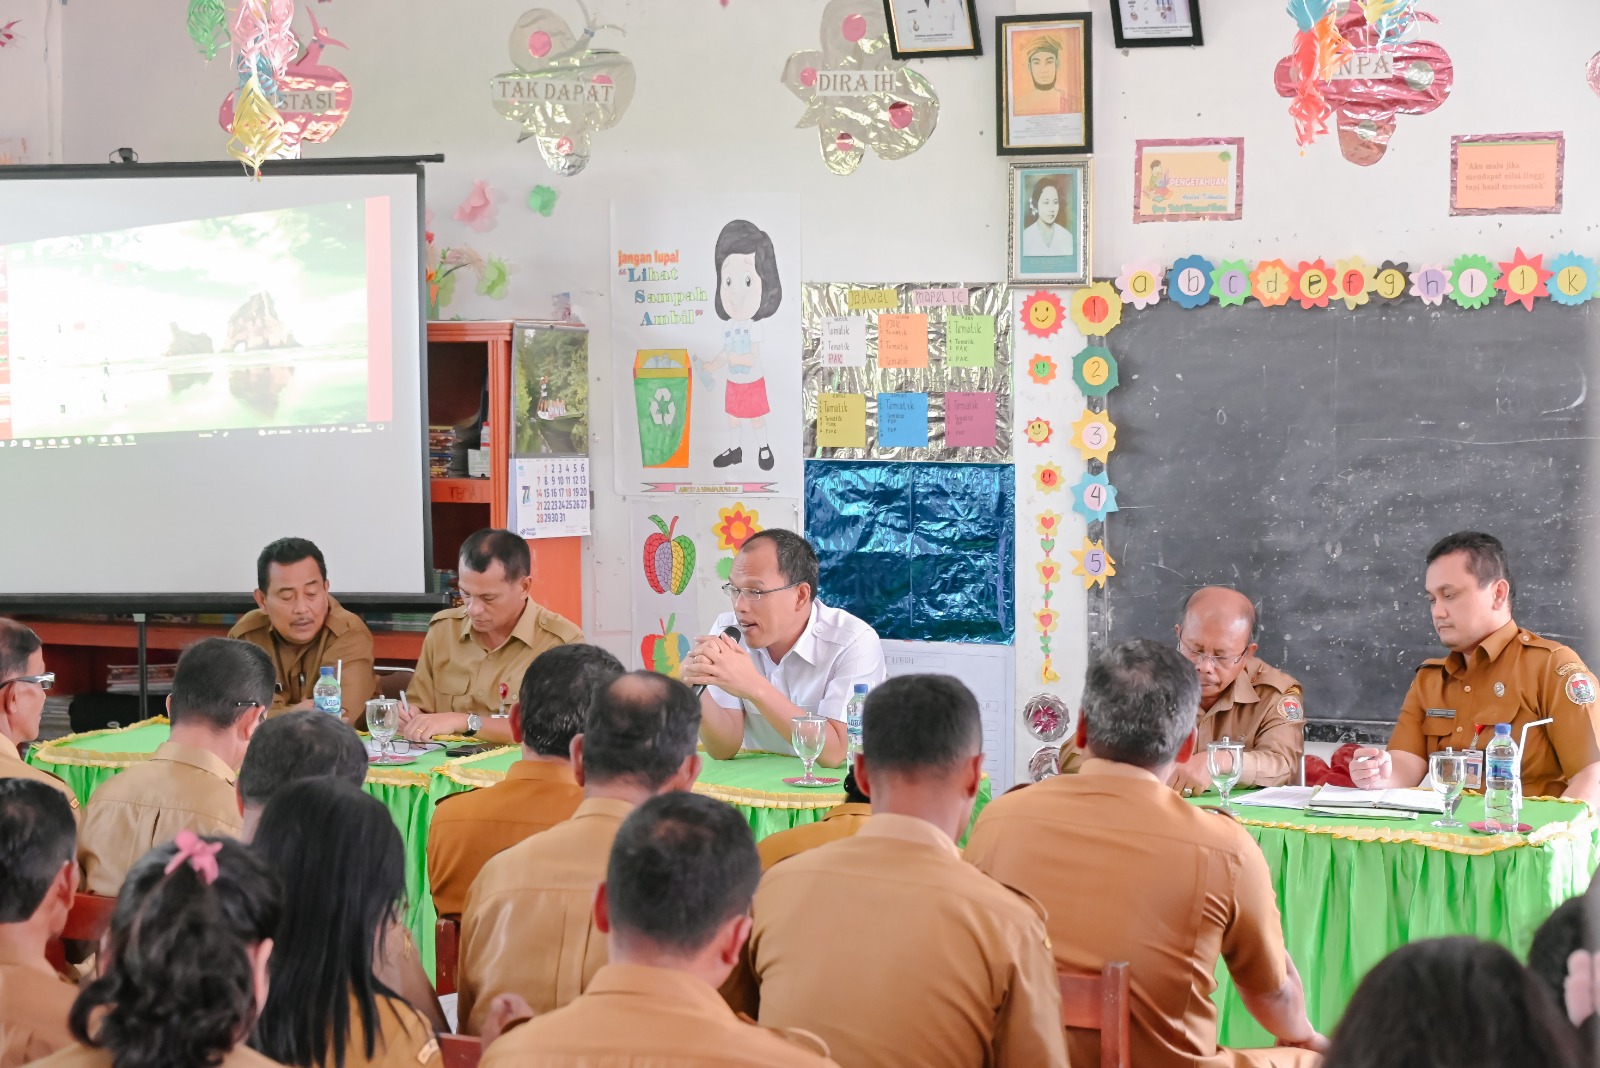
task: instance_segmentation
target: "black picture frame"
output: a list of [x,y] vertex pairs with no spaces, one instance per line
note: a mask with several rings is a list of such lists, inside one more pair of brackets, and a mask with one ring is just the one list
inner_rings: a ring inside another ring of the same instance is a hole
[[954,0],[964,6],[972,42],[971,47],[941,48],[907,48],[902,46],[896,9],[896,4],[904,4],[908,0],[883,0],[891,53],[894,58],[903,59],[963,57],[978,57],[983,54],[977,14],[977,0]]
[[1168,47],[1196,47],[1204,45],[1200,9],[1200,0],[1172,0],[1174,5],[1187,3],[1192,32],[1186,36],[1130,37],[1123,22],[1123,0],[1109,0],[1115,45],[1116,49]]
[[[1064,13],[995,17],[996,120],[997,155],[1087,155],[1093,152],[1093,80],[1092,15],[1088,12],[1062,12]],[[1035,29],[1046,33],[1053,28],[1069,33],[1075,32],[1080,49],[1082,107],[1080,141],[1054,140],[1032,135],[1023,135],[1013,130],[1012,119],[1033,116],[1015,116],[1011,99],[1013,36]]]

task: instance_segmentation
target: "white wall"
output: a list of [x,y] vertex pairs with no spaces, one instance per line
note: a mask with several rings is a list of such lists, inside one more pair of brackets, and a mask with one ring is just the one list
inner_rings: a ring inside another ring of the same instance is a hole
[[[343,132],[316,154],[347,156],[444,152],[449,162],[429,169],[430,200],[442,241],[464,240],[515,263],[510,295],[499,303],[464,291],[450,311],[474,318],[546,315],[553,292],[568,291],[593,332],[596,410],[608,410],[607,210],[612,197],[694,191],[776,191],[794,196],[804,214],[804,271],[810,280],[987,281],[1004,275],[1006,161],[994,155],[993,17],[1015,11],[1089,9],[1095,13],[1096,156],[1095,273],[1112,276],[1127,258],[1210,255],[1438,259],[1469,250],[1508,256],[1517,242],[1540,251],[1600,250],[1592,222],[1600,217],[1600,101],[1584,83],[1584,65],[1600,41],[1600,6],[1579,0],[1550,0],[1525,13],[1488,0],[1424,3],[1445,21],[1427,30],[1455,59],[1456,89],[1434,115],[1402,118],[1386,160],[1368,170],[1346,163],[1332,135],[1302,154],[1271,80],[1273,65],[1289,48],[1293,27],[1279,0],[1203,0],[1206,47],[1115,52],[1105,3],[1064,0],[980,0],[986,57],[918,62],[942,99],[939,128],[924,151],[894,164],[868,157],[853,177],[835,177],[819,161],[816,131],[793,128],[803,109],[778,80],[788,54],[817,46],[822,0],[612,0],[599,3],[604,19],[628,30],[598,38],[633,58],[640,90],[621,124],[597,135],[592,164],[575,179],[557,179],[487,102],[486,79],[509,68],[506,41],[515,19],[533,0],[342,0],[314,7],[350,51],[327,54],[355,83],[355,109]],[[231,85],[226,60],[203,66],[183,33],[181,4],[155,18],[145,0],[74,0],[63,9],[65,161],[99,162],[111,148],[129,144],[149,160],[224,159],[216,107]],[[1563,129],[1567,135],[1566,210],[1555,217],[1452,219],[1447,215],[1450,135]],[[1247,208],[1241,222],[1134,225],[1130,222],[1135,137],[1245,136]],[[627,596],[620,579],[628,555],[622,503],[601,489],[586,618],[599,637],[625,654]],[[474,235],[449,218],[477,177],[508,194],[496,231]],[[1082,605],[1067,587],[1057,655],[1063,695],[1075,699],[1082,669]],[[551,219],[539,218],[523,207],[529,188],[544,182],[562,194]],[[596,419],[596,486],[611,486],[608,423]],[[1036,645],[1028,622],[1034,583],[1019,578],[1019,649]],[[542,0],[575,23],[581,17],[573,0]],[[1019,663],[1019,689],[1033,693],[1037,676]],[[1062,416],[1078,401],[1062,394]],[[12,57],[0,50],[0,79]]]
[[27,142],[27,155],[20,161],[34,165],[61,161],[61,10],[57,0],[15,0],[0,7],[0,28],[16,19],[16,24],[9,32],[16,36],[0,49],[0,143],[0,150],[9,155],[15,152],[14,138]]

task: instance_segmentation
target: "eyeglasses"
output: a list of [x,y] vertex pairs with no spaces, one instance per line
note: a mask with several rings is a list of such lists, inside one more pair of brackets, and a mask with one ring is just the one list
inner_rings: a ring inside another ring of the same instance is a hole
[[15,683],[30,683],[37,684],[42,691],[48,691],[52,689],[56,679],[55,673],[49,672],[39,675],[16,677],[0,682],[0,688]]
[[721,588],[726,595],[736,604],[741,597],[747,598],[754,603],[759,602],[762,597],[769,594],[780,592],[794,588],[803,583],[797,581],[771,590],[749,589],[742,589],[726,582]]
[[1178,645],[1178,650],[1198,668],[1210,662],[1220,669],[1228,668],[1240,663],[1245,656],[1245,652],[1232,656],[1222,656],[1207,654],[1191,649],[1180,641]]

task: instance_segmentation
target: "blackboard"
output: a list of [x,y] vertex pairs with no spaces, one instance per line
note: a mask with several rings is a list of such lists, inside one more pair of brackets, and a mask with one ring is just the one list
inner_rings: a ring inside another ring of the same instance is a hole
[[1119,505],[1104,527],[1118,574],[1090,597],[1091,648],[1139,635],[1171,640],[1176,614],[1188,591],[1208,583],[1235,585],[1261,605],[1261,656],[1303,682],[1309,719],[1394,721],[1417,664],[1441,654],[1422,589],[1425,552],[1439,537],[1462,528],[1489,531],[1505,542],[1516,586],[1515,614],[1520,625],[1594,656],[1596,588],[1593,560],[1597,433],[1589,383],[1600,384],[1595,304],[1570,309],[1541,300],[1530,314],[1519,307],[1431,308],[1412,298],[1399,304],[1318,309],[1210,306],[1189,312],[1167,302],[1128,314],[1107,341],[1119,364],[1120,386],[1106,398],[1118,441],[1107,466]]

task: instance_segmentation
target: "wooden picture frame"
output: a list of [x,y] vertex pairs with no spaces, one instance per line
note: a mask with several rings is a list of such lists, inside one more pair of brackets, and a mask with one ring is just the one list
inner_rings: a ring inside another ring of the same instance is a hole
[[1051,154],[1090,154],[1093,130],[1092,23],[1089,12],[1052,15],[996,17],[995,34],[997,85],[997,155]]
[[1119,49],[1158,47],[1194,47],[1204,45],[1199,0],[1110,0],[1115,47]]
[[[1091,187],[1090,160],[1084,159],[1010,163],[1008,175],[1007,279],[1010,285],[1086,285],[1092,280]],[[1055,200],[1052,213],[1050,198],[1053,193]]]
[[[892,56],[899,59],[982,56],[982,47],[977,16],[977,0],[883,0]],[[920,16],[925,17],[930,22],[925,26]]]

